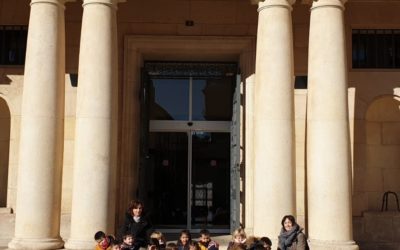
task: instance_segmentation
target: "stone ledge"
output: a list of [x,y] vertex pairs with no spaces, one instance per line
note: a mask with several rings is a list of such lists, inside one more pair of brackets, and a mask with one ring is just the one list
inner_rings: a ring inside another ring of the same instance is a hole
[[362,217],[353,217],[354,226],[354,238],[360,245],[360,249],[400,249],[400,228],[400,212],[394,211],[381,212],[377,211],[365,211]]
[[8,243],[10,242],[14,234],[15,216],[15,214],[7,213],[0,213],[0,248],[7,248]]
[[0,207],[0,214],[12,214],[13,212],[12,208],[2,207]]

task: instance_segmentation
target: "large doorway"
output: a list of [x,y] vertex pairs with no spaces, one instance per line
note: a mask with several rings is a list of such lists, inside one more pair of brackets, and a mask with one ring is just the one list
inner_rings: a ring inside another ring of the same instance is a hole
[[147,62],[143,71],[142,112],[142,122],[141,137],[142,153],[140,171],[139,197],[144,200],[156,228],[172,232],[187,228],[195,231],[206,228],[213,232],[225,233],[230,231],[231,227],[232,216],[237,212],[233,209],[232,198],[238,199],[232,191],[232,187],[237,185],[232,163],[233,155],[236,151],[232,150],[233,139],[232,135],[232,117],[235,117],[233,107],[237,82],[237,65],[233,63],[181,63]]

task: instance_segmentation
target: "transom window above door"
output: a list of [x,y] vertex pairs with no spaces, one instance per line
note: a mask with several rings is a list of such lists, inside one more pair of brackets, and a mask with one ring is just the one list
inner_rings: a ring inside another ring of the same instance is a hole
[[232,101],[234,89],[234,84],[237,72],[237,63],[199,63],[167,62],[145,62],[146,79],[148,94],[148,104],[150,120],[169,120],[192,121],[230,121],[232,118]]

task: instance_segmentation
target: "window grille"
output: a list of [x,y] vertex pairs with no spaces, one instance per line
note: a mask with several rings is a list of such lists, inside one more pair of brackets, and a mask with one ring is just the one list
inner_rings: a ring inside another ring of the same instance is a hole
[[352,64],[353,68],[380,68],[385,69],[396,68],[400,68],[400,29],[354,29],[352,32]]
[[4,25],[0,27],[0,65],[24,65],[25,61],[25,57],[27,38],[27,26],[18,26]]

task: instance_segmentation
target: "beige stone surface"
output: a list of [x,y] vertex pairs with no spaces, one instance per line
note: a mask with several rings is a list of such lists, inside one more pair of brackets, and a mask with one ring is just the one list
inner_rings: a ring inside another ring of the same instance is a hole
[[[8,181],[6,189],[7,191],[7,197],[6,206],[11,209],[15,209],[16,207],[17,176],[18,166],[19,145],[20,123],[20,111],[22,91],[22,85],[23,77],[20,75],[8,74],[7,72],[19,73],[21,69],[11,68],[6,69],[0,69],[1,74],[3,74],[3,81],[7,81],[7,84],[0,84],[0,96],[5,100],[10,113],[10,128],[9,137],[10,137],[8,142],[9,146],[9,155],[5,158],[1,159],[4,160],[8,159]],[[14,230],[13,226],[10,230]]]
[[7,249],[7,245],[10,240],[13,236],[14,235],[15,219],[15,214],[7,213],[0,213],[0,248],[2,248]]
[[[306,166],[305,158],[306,150],[306,146],[304,142],[297,142],[295,143],[296,149],[296,171],[300,171],[304,172],[305,170],[305,164]],[[305,176],[304,175],[302,176],[296,177],[296,181],[304,182],[305,180],[301,178]],[[297,130],[296,131],[297,133]]]
[[365,231],[368,236],[373,240],[371,241],[380,242],[391,242],[395,240],[396,232],[393,227],[393,217],[399,217],[392,213],[364,213],[365,221]]
[[372,192],[368,192],[366,193],[368,197],[368,209],[365,211],[380,211],[381,209],[383,193],[379,191],[380,192],[376,191]]
[[[367,148],[368,147],[364,144],[355,144],[354,147],[354,168],[365,168],[367,165],[366,161],[367,157],[366,158],[367,152],[366,154]],[[352,176],[355,178],[356,178],[356,176]]]
[[257,39],[256,74],[254,108],[254,214],[254,233],[260,235],[266,234],[275,240],[280,231],[280,219],[287,214],[295,214],[296,210],[295,176],[294,99],[293,81],[294,77],[293,68],[293,44],[291,11],[293,2],[284,0],[259,2],[259,18]]
[[254,158],[253,142],[254,134],[254,111],[254,94],[255,76],[256,75],[252,74],[246,78],[244,101],[245,102],[244,111],[245,126],[244,135],[244,143],[245,147],[244,156],[246,160],[245,176],[246,176],[244,181],[245,187],[244,195],[245,211],[244,220],[246,227],[245,229],[247,233],[253,234],[254,226],[254,164],[253,162]]
[[[354,148],[355,166],[361,170],[355,170],[354,183],[354,190],[358,190],[353,197],[353,215],[359,215],[368,210],[379,210],[382,193],[372,188],[379,187],[376,177],[385,176],[383,183],[384,187],[395,187],[396,183],[390,180],[400,176],[395,170],[399,168],[398,159],[398,149],[384,146],[398,145],[398,101],[391,102],[394,94],[399,95],[399,82],[400,74],[397,70],[363,69],[351,69],[351,28],[398,28],[400,4],[395,1],[349,1],[346,6],[345,18],[349,77],[349,85],[356,88],[354,112]],[[235,36],[257,35],[258,8],[247,0],[221,1],[208,0],[196,1],[182,1],[174,0],[167,4],[164,0],[150,1],[129,1],[119,7],[118,16],[118,39],[121,77],[126,73],[122,63],[129,55],[125,54],[124,40],[125,36],[134,35],[168,36],[183,35],[204,36],[214,35],[225,36]],[[19,150],[20,121],[23,73],[23,67],[19,66],[2,67],[0,69],[0,95],[6,99],[11,112],[11,129],[7,197],[8,206],[15,209]],[[72,88],[66,80],[65,137],[62,212],[69,214],[71,205],[72,179],[71,175],[73,158],[74,130],[76,107],[76,88]],[[296,75],[306,75],[308,52],[307,43],[309,39],[310,6],[297,0],[293,7],[294,65]],[[68,73],[77,73],[82,14],[82,1],[66,3],[66,68]],[[29,0],[2,0],[0,6],[0,23],[27,25],[29,16]],[[296,94],[295,100],[296,134],[296,167],[302,166],[304,156],[298,154],[304,150],[301,142],[305,139],[302,119],[305,115],[304,98]],[[169,60],[201,60],[205,58],[219,60],[226,57],[218,54],[218,50],[225,46],[222,42],[213,58],[188,50],[185,57],[177,49],[168,55],[156,52],[150,57],[147,51],[146,58]],[[130,174],[120,178],[125,183],[129,183],[129,190],[134,194],[137,168],[120,172]],[[120,153],[134,152],[136,147],[127,144],[125,139],[120,136],[119,149]],[[130,96],[121,94],[120,108],[125,105],[137,106],[137,102],[124,100],[136,95],[136,91]],[[126,168],[135,164],[136,157],[125,159],[121,156],[120,165]],[[120,129],[123,135],[135,136],[135,132],[129,133],[125,131],[136,129],[134,124]],[[119,119],[131,119],[124,116],[137,114],[137,110],[131,112],[119,113]],[[366,119],[380,119],[379,126],[365,123]],[[191,27],[185,26],[184,22],[190,19],[196,23]],[[120,88],[129,91],[129,87],[125,88],[126,83],[120,78]],[[296,181],[297,188],[303,181],[298,174]],[[62,228],[69,227],[69,222],[66,218]],[[378,104],[371,109],[367,108],[377,100]],[[125,204],[126,197],[116,196]],[[374,177],[372,173],[379,172],[379,168],[382,172]],[[233,56],[228,60],[237,60],[238,56]],[[302,208],[297,203],[297,214]],[[369,144],[376,147],[366,147],[365,143]],[[300,190],[296,194],[299,201]],[[388,99],[380,101],[381,96]],[[362,227],[358,223],[354,228]],[[388,116],[389,120],[381,120]],[[363,187],[367,187],[365,191],[361,191]],[[246,161],[246,171],[249,166]],[[300,167],[295,171],[301,171]]]
[[367,143],[367,133],[366,129],[367,123],[363,119],[359,119],[355,118],[354,121],[354,144],[359,144],[359,145]]
[[[308,76],[307,125],[307,190],[309,221],[310,249],[359,249],[353,241],[352,231],[351,192],[351,153],[349,132],[348,99],[346,57],[343,11],[344,10],[342,0],[312,2],[310,25]],[[327,222],[322,224],[323,219]]]
[[367,155],[366,162],[367,162],[366,166],[369,168],[399,168],[398,164],[400,159],[400,145],[367,145]]
[[[73,176],[73,161],[74,145],[74,141],[72,140],[65,140],[64,143],[64,156],[62,180],[62,194],[61,213],[63,214],[67,213],[68,215],[71,211],[72,196]],[[68,224],[69,226],[69,221]]]
[[4,99],[0,98],[0,207],[7,207],[7,192],[8,188],[9,154],[10,128],[11,124],[10,112],[7,104]]
[[383,190],[386,191],[390,191],[399,192],[400,190],[400,183],[399,179],[400,173],[400,167],[399,167],[396,169],[385,168],[383,171]]
[[[70,237],[64,246],[69,249],[91,249],[93,245],[93,232],[101,230],[109,233],[114,230],[115,210],[115,175],[116,169],[114,148],[116,147],[113,130],[115,117],[115,110],[118,76],[116,11],[117,3],[109,0],[107,5],[100,1],[84,0],[84,7],[80,48],[76,113],[75,139],[71,215],[71,224]],[[98,203],[99,199],[108,201],[104,203]],[[99,30],[94,27],[101,27]],[[69,193],[65,193],[67,198]]]
[[64,139],[67,140],[73,140],[75,135],[75,117],[65,117],[64,122]]
[[360,187],[356,188],[356,190],[361,191],[371,192],[374,191],[384,192],[384,185],[383,187],[384,179],[383,172],[381,168],[367,168],[365,169],[358,169],[355,172],[360,180],[361,180]]
[[[368,206],[368,197],[366,192],[359,192],[355,191],[353,194],[352,201],[352,209],[353,217],[356,216],[362,216],[364,211],[367,210]],[[353,224],[353,228],[357,228],[357,226]],[[356,239],[357,239],[356,235],[354,235],[355,240]],[[353,234],[354,234],[354,230],[353,229]]]
[[400,145],[400,122],[396,122],[392,121],[393,122],[388,122],[382,123],[382,144],[387,145]]
[[400,121],[400,112],[399,107],[400,103],[397,99],[392,96],[387,96],[389,97],[383,97],[378,99],[374,101],[373,105],[370,105],[367,112],[366,116],[366,120],[369,121],[391,122],[396,121]]
[[[60,193],[61,189],[62,143],[63,136],[62,121],[64,114],[64,42],[64,12],[62,4],[50,4],[39,1],[33,1],[30,14],[30,30],[28,38],[25,68],[24,89],[21,116],[21,131],[19,149],[19,161],[17,191],[17,198],[15,225],[15,233],[13,239],[8,246],[13,249],[21,249],[32,248],[53,249],[62,247],[63,243],[59,235],[59,218],[61,199]],[[36,68],[40,64],[40,71]]]
[[378,122],[373,122],[367,121],[365,127],[367,136],[366,143],[369,145],[378,145],[382,144],[382,123]]
[[[302,191],[298,191],[297,189],[296,196],[296,216],[298,220],[300,217],[305,218],[306,213],[305,212],[305,204],[306,204],[304,188],[303,189]],[[305,226],[304,220],[303,219],[303,223],[299,224],[303,227]]]
[[353,195],[355,195],[355,193],[363,191],[364,185],[363,179],[365,168],[364,166],[361,167],[355,166],[353,170],[353,191],[354,191]]
[[[294,93],[294,97],[295,119],[296,123],[302,124],[303,120],[305,121],[306,117],[306,113],[307,95],[307,90],[301,89],[295,89]],[[300,138],[304,138],[306,137],[302,134],[298,135],[296,133],[296,137]],[[297,128],[296,131],[297,133]]]

